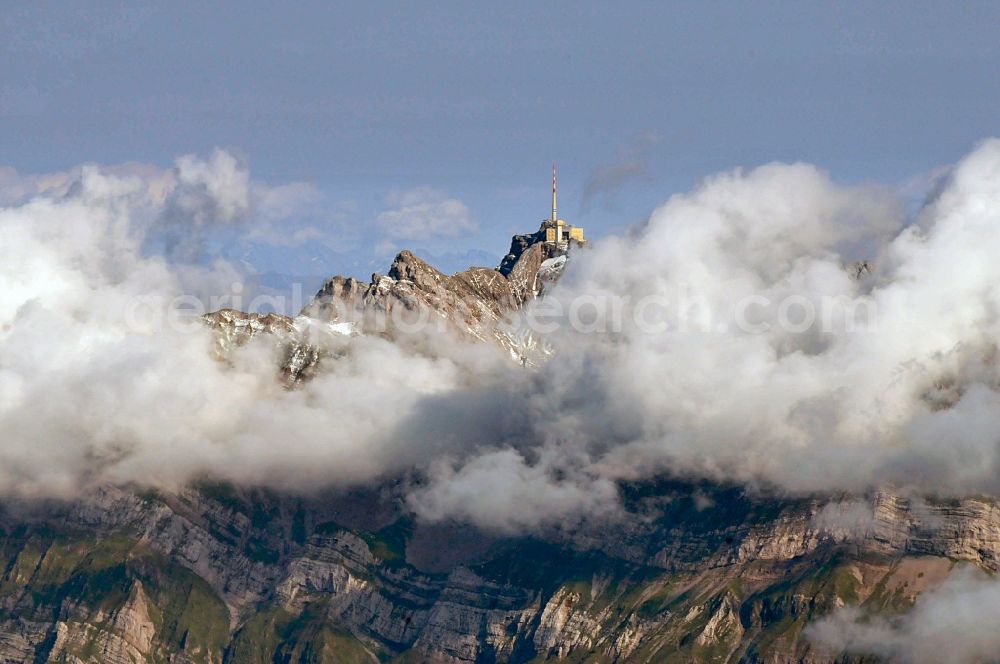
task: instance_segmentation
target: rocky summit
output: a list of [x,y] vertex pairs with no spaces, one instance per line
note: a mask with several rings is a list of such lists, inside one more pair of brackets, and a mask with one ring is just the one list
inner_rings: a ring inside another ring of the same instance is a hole
[[528,361],[534,349],[530,340],[502,324],[504,314],[519,308],[542,292],[546,283],[554,280],[553,267],[563,265],[556,260],[564,254],[536,234],[531,236],[515,236],[511,250],[498,269],[474,267],[453,275],[445,275],[409,251],[403,251],[396,256],[386,275],[374,274],[368,284],[341,275],[328,280],[302,312],[303,316],[322,321],[356,323],[363,332],[393,337],[402,334],[426,334],[430,331],[450,333],[461,339],[495,343],[518,359]]
[[544,292],[545,288],[557,281],[567,261],[568,250],[544,241],[542,230],[534,234],[514,236],[510,251],[497,269],[475,267],[447,276],[409,251],[401,251],[394,259],[386,275],[373,274],[369,283],[338,275],[328,280],[295,318],[272,313],[260,314],[223,309],[203,316],[206,323],[217,332],[215,352],[220,357],[262,335],[279,343],[283,381],[293,384],[310,375],[323,354],[323,341],[339,335],[365,334],[394,339],[443,335],[459,341],[495,345],[522,364],[533,365],[546,354],[531,331],[520,327],[505,318]]

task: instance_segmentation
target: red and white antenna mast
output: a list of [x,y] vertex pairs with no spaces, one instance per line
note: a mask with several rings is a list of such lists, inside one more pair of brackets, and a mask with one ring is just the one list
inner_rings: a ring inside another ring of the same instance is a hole
[[556,223],[558,219],[557,214],[557,182],[556,165],[553,161],[552,170],[552,204],[551,219],[553,223]]

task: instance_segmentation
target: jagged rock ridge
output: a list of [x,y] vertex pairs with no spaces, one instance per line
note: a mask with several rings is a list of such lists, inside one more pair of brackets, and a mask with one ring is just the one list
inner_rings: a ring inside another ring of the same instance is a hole
[[539,233],[514,247],[498,269],[473,267],[453,275],[445,275],[409,251],[403,251],[397,255],[386,275],[374,274],[368,284],[349,277],[335,277],[327,281],[310,304],[303,310],[302,314],[323,321],[353,321],[365,333],[391,336],[426,333],[430,330],[452,334],[461,339],[494,343],[521,360],[529,350],[523,338],[502,324],[505,313],[518,309],[542,291],[545,281],[539,278],[539,269],[546,260],[555,256],[559,250],[542,241]]
[[544,241],[544,231],[513,237],[511,251],[496,269],[475,267],[447,276],[409,251],[399,252],[385,275],[374,274],[368,283],[349,277],[337,276],[329,279],[296,318],[276,314],[249,313],[226,309],[204,315],[205,322],[217,332],[215,353],[222,359],[235,348],[263,335],[277,342],[282,356],[279,360],[283,380],[291,386],[315,373],[326,350],[316,337],[317,329],[328,338],[333,335],[369,334],[395,338],[407,335],[446,334],[465,341],[493,343],[523,364],[533,364],[545,353],[531,331],[506,324],[505,315],[518,309],[543,292],[546,286],[557,281],[566,263],[565,250]]

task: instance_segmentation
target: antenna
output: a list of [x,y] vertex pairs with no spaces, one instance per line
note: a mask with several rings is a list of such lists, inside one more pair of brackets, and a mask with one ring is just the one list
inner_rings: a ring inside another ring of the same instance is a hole
[[557,214],[557,175],[555,162],[553,162],[552,171],[552,206],[551,219],[553,223],[556,223],[558,219]]

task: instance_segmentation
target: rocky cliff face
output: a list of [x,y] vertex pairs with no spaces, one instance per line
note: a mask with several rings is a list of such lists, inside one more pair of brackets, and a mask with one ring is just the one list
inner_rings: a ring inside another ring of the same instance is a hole
[[[206,484],[170,496],[108,487],[72,504],[54,504],[27,514],[9,511],[2,519],[4,576],[0,582],[0,661],[128,662],[383,661],[414,662],[636,661],[844,661],[843,654],[820,651],[802,636],[806,624],[838,607],[854,603],[874,612],[906,610],[918,593],[940,582],[961,560],[996,571],[1000,565],[1000,508],[985,500],[934,503],[887,493],[843,503],[749,495],[737,489],[665,481],[635,488],[630,515],[621,521],[515,539],[498,538],[461,525],[431,527],[412,522],[390,490],[306,498]],[[432,554],[444,547],[452,549],[446,560]]]

